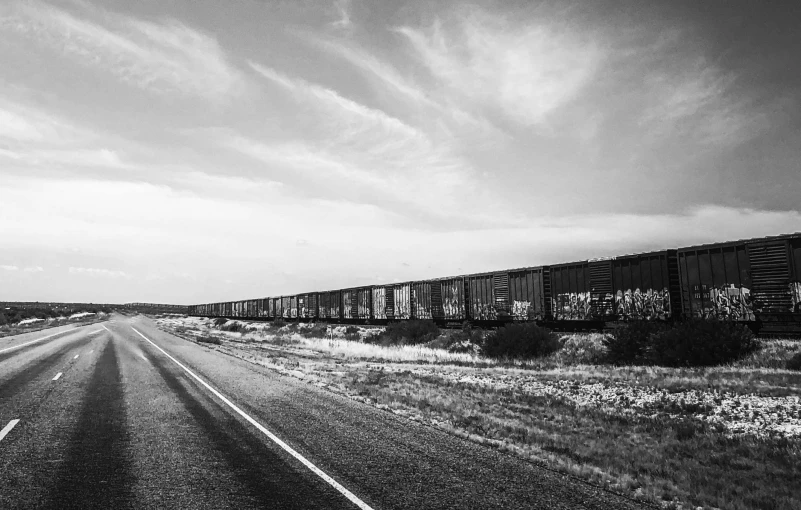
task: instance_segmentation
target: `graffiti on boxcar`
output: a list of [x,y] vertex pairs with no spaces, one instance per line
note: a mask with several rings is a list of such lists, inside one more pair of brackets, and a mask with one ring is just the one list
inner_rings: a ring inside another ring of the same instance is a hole
[[565,293],[559,294],[554,298],[552,298],[552,308],[555,320],[585,320],[592,317],[591,306],[591,296],[589,292],[579,292],[575,293]]
[[615,310],[617,315],[621,318],[631,320],[653,320],[657,319],[664,320],[670,317],[671,313],[670,306],[670,296],[667,288],[660,290],[648,289],[644,292],[637,288],[633,291],[629,288],[625,292],[618,290],[615,299]]
[[790,292],[792,300],[793,306],[793,311],[797,313],[801,313],[801,282],[792,282],[789,284],[790,288]]
[[750,289],[743,287],[737,287],[733,284],[725,284],[719,287],[710,287],[706,285],[694,286],[693,298],[702,306],[695,310],[695,315],[708,319],[734,320],[751,321],[755,320],[755,308]]
[[532,305],[530,301],[520,301],[514,300],[512,308],[512,315],[515,320],[528,320]]
[[447,319],[464,318],[464,301],[460,292],[460,281],[451,281],[453,282],[443,283],[441,288],[442,304],[444,316]]
[[496,308],[492,305],[488,304],[479,304],[475,303],[472,308],[472,318],[476,320],[497,320],[498,316]]

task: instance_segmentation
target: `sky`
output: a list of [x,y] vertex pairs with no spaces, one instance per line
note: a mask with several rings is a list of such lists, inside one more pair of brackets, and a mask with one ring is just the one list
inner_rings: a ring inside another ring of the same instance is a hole
[[743,1],[483,1],[350,1],[68,0],[56,2],[0,1],[0,300],[50,301],[200,303],[262,297],[571,261],[801,231],[801,36],[801,5]]

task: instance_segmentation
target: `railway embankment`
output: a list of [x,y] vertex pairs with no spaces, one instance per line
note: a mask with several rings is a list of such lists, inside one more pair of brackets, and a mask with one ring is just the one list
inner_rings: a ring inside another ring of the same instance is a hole
[[157,320],[163,329],[228,355],[235,356],[382,409],[512,454],[627,496],[668,508],[801,508],[801,380],[801,372],[785,368],[789,359],[801,352],[801,342],[776,338],[762,341],[759,349],[724,365],[694,368],[602,364],[606,347],[600,334],[561,335],[557,351],[534,360],[496,359],[483,356],[474,343],[480,343],[480,333],[454,343],[450,331],[421,345],[383,345],[375,340],[382,328],[291,324],[255,323],[171,317]]

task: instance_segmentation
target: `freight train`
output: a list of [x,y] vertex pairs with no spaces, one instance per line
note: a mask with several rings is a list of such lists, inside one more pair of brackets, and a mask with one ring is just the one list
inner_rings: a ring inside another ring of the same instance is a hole
[[317,321],[378,324],[401,320],[428,319],[446,326],[468,322],[480,326],[493,326],[516,321],[527,321],[562,330],[601,329],[622,321],[651,320],[671,321],[689,317],[738,321],[763,334],[801,335],[801,232],[776,236],[710,244],[615,257],[423,280],[237,301],[192,305],[188,309],[188,315],[261,320]]

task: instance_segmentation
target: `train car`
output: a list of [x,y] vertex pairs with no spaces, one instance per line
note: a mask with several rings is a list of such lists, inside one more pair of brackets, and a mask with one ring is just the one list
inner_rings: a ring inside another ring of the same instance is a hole
[[387,316],[389,320],[407,320],[412,318],[411,282],[403,283],[393,284],[386,287],[386,299],[387,303],[386,308]]
[[678,254],[683,313],[688,317],[724,319],[745,322],[764,333],[801,332],[801,233],[785,235],[680,248]]
[[380,321],[384,321],[388,319],[387,310],[387,286],[379,285],[381,286],[373,286],[371,291],[372,309],[372,319]]
[[369,320],[373,318],[372,305],[373,307],[372,296],[372,287],[363,287],[356,289],[356,296],[357,314],[356,318],[360,320]]
[[341,292],[341,302],[342,318],[347,320],[356,321],[362,321],[369,320],[372,316],[372,289],[369,287],[358,287],[360,288],[343,289]]
[[509,303],[509,276],[507,272],[497,272],[466,275],[469,307],[469,318],[474,321],[505,321],[511,319]]
[[437,281],[428,280],[412,282],[411,289],[412,318],[424,320],[442,320],[444,317],[442,306],[441,285]]
[[334,322],[340,321],[341,316],[341,291],[337,290],[335,291],[325,291],[318,293],[318,317],[323,320]]
[[598,259],[554,265],[550,266],[551,300],[551,307],[553,319],[557,321],[574,321],[597,322],[610,321],[614,319],[614,295],[612,277],[611,259]]
[[612,274],[612,285],[614,292],[614,313],[616,320],[629,321],[634,320],[669,320],[682,317],[677,250],[664,250],[662,251],[616,257],[611,260]]
[[462,322],[468,319],[468,294],[466,279],[465,277],[451,277],[439,279],[436,282],[439,287],[442,312],[442,319],[446,321],[457,321]]
[[539,321],[551,318],[551,297],[550,268],[542,266],[538,267],[522,268],[508,271],[509,298],[511,319],[515,321]]
[[318,318],[318,300],[317,293],[306,293],[297,295],[298,305],[298,315],[300,319],[312,320]]

